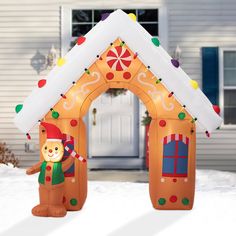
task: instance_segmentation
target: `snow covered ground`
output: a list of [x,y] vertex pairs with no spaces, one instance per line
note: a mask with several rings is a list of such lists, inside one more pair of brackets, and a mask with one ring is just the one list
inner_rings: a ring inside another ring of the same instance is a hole
[[65,218],[40,218],[31,216],[31,209],[38,201],[38,194],[37,175],[31,176],[26,176],[24,170],[20,169],[14,169],[0,164],[0,235],[9,236],[13,236],[20,235],[25,236],[64,235],[99,236],[156,236],[154,235],[167,236],[172,235],[179,236],[212,235],[217,236],[228,235],[226,236],[236,235],[236,174],[225,172],[201,170],[197,171],[197,182],[194,209],[191,211],[158,211],[153,209],[149,199],[148,184],[144,183],[112,182],[89,182],[88,198],[81,212],[69,212]]

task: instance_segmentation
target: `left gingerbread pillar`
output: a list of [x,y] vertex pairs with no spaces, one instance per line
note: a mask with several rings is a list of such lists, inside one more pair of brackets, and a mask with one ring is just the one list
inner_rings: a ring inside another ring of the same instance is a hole
[[[87,195],[87,163],[81,162],[77,159],[75,159],[74,164],[65,175],[65,193],[63,202],[65,206],[68,211],[73,211],[80,210],[83,206],[85,202]],[[61,118],[57,119],[46,119],[43,121],[54,124],[60,129],[62,133],[73,138],[73,143],[71,147],[79,154],[86,159],[87,159],[86,127],[82,119],[78,118]],[[44,143],[46,139],[46,133],[41,125],[40,127],[39,133],[40,141],[40,149]],[[40,160],[43,160],[43,157],[40,151],[40,156]]]

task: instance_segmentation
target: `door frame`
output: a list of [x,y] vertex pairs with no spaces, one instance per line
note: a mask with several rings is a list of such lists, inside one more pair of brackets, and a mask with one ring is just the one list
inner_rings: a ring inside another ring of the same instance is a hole
[[[71,25],[71,17],[72,9],[112,9],[121,8],[126,9],[135,8],[142,9],[140,8],[147,9],[157,8],[159,13],[159,35],[158,37],[162,43],[163,48],[168,51],[168,15],[166,3],[146,3],[146,7],[139,7],[143,4],[140,0],[140,5],[138,2],[134,3],[127,1],[127,4],[123,5],[118,4],[114,2],[111,4],[110,0],[106,0],[101,2],[90,2],[74,4],[65,4],[60,6],[61,26],[61,47],[60,56],[64,56],[68,51],[71,40],[71,27],[67,27]],[[97,160],[91,157],[90,152],[89,153],[91,143],[87,134],[87,145],[89,161],[89,168],[115,168],[142,169],[145,165],[145,127],[141,125],[141,121],[147,109],[139,98],[138,109],[139,132],[139,154],[138,158],[123,158],[128,160],[122,161],[120,167],[118,163],[119,163],[120,158],[105,158]],[[87,129],[89,129],[89,111],[83,119],[86,125]],[[87,133],[89,134],[90,130],[87,130]]]

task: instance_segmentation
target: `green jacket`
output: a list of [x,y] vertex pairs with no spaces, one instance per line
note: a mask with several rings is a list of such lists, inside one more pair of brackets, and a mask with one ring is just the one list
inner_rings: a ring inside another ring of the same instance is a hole
[[[54,164],[53,162],[52,179],[52,185],[60,184],[60,183],[64,182],[64,174],[62,170],[62,163],[60,162],[55,162]],[[41,166],[41,170],[39,175],[38,182],[41,184],[45,184],[45,175],[47,162],[45,161],[44,161]]]

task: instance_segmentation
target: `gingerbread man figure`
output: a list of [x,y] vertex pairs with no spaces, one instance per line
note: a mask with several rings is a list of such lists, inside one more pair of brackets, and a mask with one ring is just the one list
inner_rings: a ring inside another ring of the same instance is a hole
[[41,216],[48,217],[46,216],[57,217],[61,217],[65,216],[67,212],[65,207],[63,204],[63,200],[65,188],[64,177],[64,172],[69,169],[74,162],[74,158],[72,156],[68,157],[65,161],[61,161],[64,154],[64,147],[62,143],[62,134],[59,128],[51,123],[41,122],[41,125],[46,129],[47,135],[47,139],[42,147],[41,151],[45,161],[41,161],[26,170],[26,174],[30,175],[35,173],[40,172],[38,179],[39,185],[39,193],[40,203],[32,209],[32,214],[36,216]]

